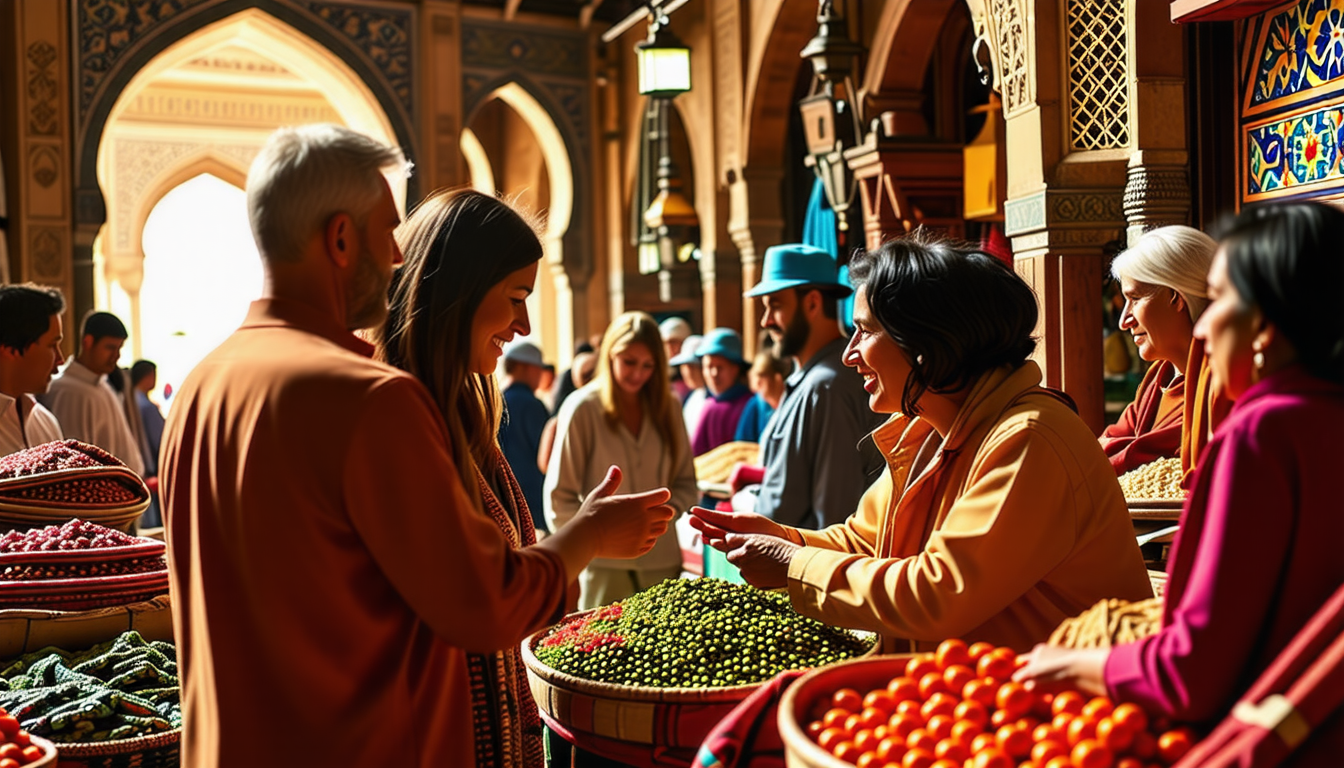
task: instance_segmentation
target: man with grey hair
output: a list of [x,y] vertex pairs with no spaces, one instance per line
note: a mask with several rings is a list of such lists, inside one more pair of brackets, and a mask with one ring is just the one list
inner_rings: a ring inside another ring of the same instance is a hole
[[616,470],[589,496],[577,534],[559,533],[534,546],[517,550],[477,503],[454,469],[448,433],[432,397],[415,377],[369,358],[373,347],[351,333],[385,320],[387,288],[402,254],[393,234],[400,217],[383,171],[407,172],[402,152],[337,125],[279,129],[261,150],[248,177],[247,204],[267,277],[262,299],[253,304],[242,327],[194,368],[177,394],[164,434],[160,475],[170,551],[170,573],[184,717],[183,766],[530,766],[542,763],[539,738],[522,732],[529,699],[505,691],[488,701],[474,701],[467,653],[506,649],[563,616],[566,588],[594,556],[635,557],[667,528],[667,492],[612,497],[621,477]]

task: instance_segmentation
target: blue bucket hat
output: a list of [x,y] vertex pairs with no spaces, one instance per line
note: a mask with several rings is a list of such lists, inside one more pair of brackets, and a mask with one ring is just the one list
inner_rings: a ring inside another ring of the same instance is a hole
[[707,333],[700,344],[696,348],[694,353],[697,358],[702,358],[709,355],[719,355],[740,364],[744,363],[742,339],[737,332],[729,328],[720,327],[712,330]]
[[837,262],[827,251],[809,245],[797,244],[771,246],[765,252],[762,277],[759,283],[743,295],[747,297],[758,297],[790,288],[809,286],[831,290],[839,297],[845,297],[852,293],[852,289],[839,281]]

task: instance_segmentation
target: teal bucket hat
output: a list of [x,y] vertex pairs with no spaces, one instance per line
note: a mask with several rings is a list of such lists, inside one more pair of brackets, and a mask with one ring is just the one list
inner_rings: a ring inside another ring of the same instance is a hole
[[747,297],[757,297],[796,287],[807,286],[829,289],[839,297],[849,296],[853,289],[837,280],[838,269],[836,260],[826,250],[803,244],[790,244],[769,247],[765,252],[762,277],[759,283],[743,295]]
[[738,363],[745,363],[743,356],[743,344],[740,335],[732,329],[720,327],[712,330],[706,334],[694,353],[697,358],[701,358],[711,355],[717,355]]

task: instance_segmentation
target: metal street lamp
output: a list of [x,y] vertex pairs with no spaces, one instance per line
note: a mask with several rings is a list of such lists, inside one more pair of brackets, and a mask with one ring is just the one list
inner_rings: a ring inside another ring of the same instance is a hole
[[669,99],[691,90],[690,48],[680,41],[668,27],[669,19],[660,8],[655,10],[655,15],[649,27],[649,37],[635,46],[637,58],[639,93],[654,98]]
[[852,79],[854,60],[864,52],[863,46],[847,37],[845,20],[835,11],[831,0],[823,0],[819,3],[817,35],[801,50],[800,57],[810,60],[814,69],[814,78],[808,95],[799,102],[808,154],[803,162],[812,169],[822,183],[827,200],[836,215],[839,229],[843,232],[848,228],[846,213],[854,198],[855,180],[843,157],[843,151],[857,144],[862,134],[862,123],[856,89]]

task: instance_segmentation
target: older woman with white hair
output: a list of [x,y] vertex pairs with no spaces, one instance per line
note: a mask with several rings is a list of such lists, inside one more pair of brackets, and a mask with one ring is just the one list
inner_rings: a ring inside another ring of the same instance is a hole
[[1181,457],[1185,471],[1193,468],[1199,451],[1230,404],[1210,402],[1202,345],[1192,344],[1194,325],[1209,302],[1206,292],[1207,275],[1216,249],[1216,241],[1197,229],[1179,225],[1159,228],[1143,234],[1135,245],[1115,258],[1111,272],[1120,283],[1125,302],[1119,326],[1131,334],[1142,359],[1152,363],[1140,384],[1134,402],[1127,406],[1118,422],[1105,430],[1099,440],[1118,475],[1160,458]]

